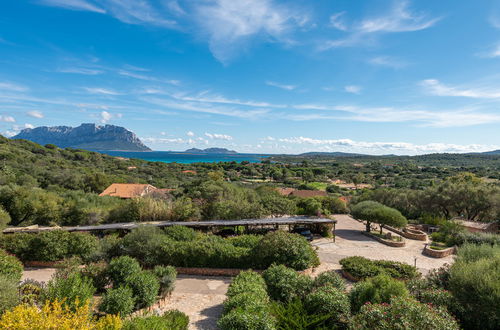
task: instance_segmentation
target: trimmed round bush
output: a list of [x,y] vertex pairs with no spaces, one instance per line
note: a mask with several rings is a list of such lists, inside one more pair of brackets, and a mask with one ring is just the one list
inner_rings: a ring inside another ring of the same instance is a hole
[[4,314],[2,313],[9,309],[10,309],[20,303],[20,298],[17,285],[17,281],[9,277],[0,276],[0,314]]
[[456,330],[460,329],[459,325],[453,317],[444,309],[438,308],[434,308],[427,304],[423,304],[409,297],[397,297],[392,300],[390,304],[367,304],[362,307],[360,312],[351,319],[350,329],[365,330],[409,329],[430,330]]
[[241,293],[234,296],[224,301],[224,315],[232,310],[237,308],[244,309],[250,311],[259,312],[268,310],[269,299],[267,295],[257,295],[254,293],[248,292],[250,293]]
[[74,272],[65,277],[55,277],[48,282],[47,286],[42,295],[42,300],[52,302],[56,300],[60,301],[64,301],[64,305],[68,306],[73,311],[78,307],[84,306],[87,302],[91,300],[96,290],[92,283],[91,279],[83,276],[78,272]]
[[256,235],[239,235],[241,236],[231,237],[227,239],[233,246],[251,249],[255,248],[262,238],[262,236]]
[[189,323],[189,317],[185,314],[177,310],[170,310],[165,312],[162,316],[137,317],[125,322],[122,329],[125,330],[150,330],[148,329],[157,330],[163,329],[174,330],[187,330]]
[[314,280],[314,287],[318,288],[319,287],[326,286],[326,285],[334,287],[342,291],[346,291],[346,284],[344,279],[336,271],[332,270],[328,271],[323,272],[317,276]]
[[71,233],[71,237],[68,243],[68,247],[67,256],[76,256],[81,257],[83,261],[89,261],[97,252],[99,248],[99,242],[98,238],[90,234],[86,233]]
[[270,314],[266,312],[262,312],[256,313],[252,311],[248,311],[240,309],[234,309],[220,318],[217,323],[219,329],[224,330],[246,330],[244,329],[253,330],[274,330],[276,322],[274,318]]
[[142,265],[151,267],[158,263],[162,256],[161,251],[164,241],[171,241],[167,236],[163,234],[162,230],[156,227],[150,226],[140,226],[128,234],[122,239],[121,244],[122,253],[132,257],[139,261]]
[[136,302],[135,308],[139,309],[153,305],[159,292],[160,284],[158,280],[154,274],[148,271],[140,271],[129,276],[126,280],[126,284],[132,289]]
[[196,239],[197,235],[196,231],[194,229],[186,227],[186,226],[175,225],[175,226],[166,227],[164,230],[165,234],[172,239],[176,241],[192,241]]
[[121,256],[110,261],[107,271],[107,273],[114,286],[124,285],[128,283],[128,278],[142,271],[141,267],[137,260],[131,257],[127,256]]
[[107,264],[103,262],[98,263],[92,263],[87,265],[79,271],[83,274],[82,275],[92,279],[93,284],[96,289],[98,293],[104,292],[106,287],[110,284],[110,280],[108,276]]
[[11,279],[15,281],[19,281],[21,279],[23,270],[23,265],[16,257],[9,255],[4,251],[0,249],[0,275]]
[[404,263],[384,260],[372,260],[359,256],[352,256],[340,260],[340,264],[342,265],[342,269],[356,278],[360,280],[376,276],[380,274],[387,274],[394,278],[407,280],[415,278],[421,275],[415,267]]
[[226,294],[227,297],[230,298],[239,294],[244,293],[251,293],[262,296],[267,296],[266,288],[266,284],[262,276],[255,272],[251,271],[242,271],[239,275],[235,277],[230,285]]
[[292,300],[297,297],[302,298],[310,291],[313,285],[313,280],[308,276],[299,274],[294,270],[283,265],[274,265],[263,272],[263,277],[266,283],[268,293],[271,299],[283,302],[287,302]]
[[293,234],[282,231],[275,231],[265,235],[253,250],[253,255],[256,262],[256,266],[262,269],[268,268],[272,263],[281,264],[296,270],[302,270],[319,265],[319,258],[314,250],[304,237],[297,234]]
[[387,275],[382,274],[358,283],[353,288],[350,293],[351,303],[353,311],[359,311],[362,306],[368,302],[373,303],[389,303],[393,297],[405,297],[409,295],[409,293],[404,282],[393,279]]
[[105,312],[103,313],[118,315],[122,317],[129,315],[133,310],[135,305],[135,301],[132,289],[128,287],[116,287],[108,290],[103,296],[98,308],[100,312]]
[[305,308],[309,314],[316,314],[331,315],[330,320],[331,324],[339,325],[348,323],[350,315],[350,304],[349,297],[339,289],[329,285],[323,286],[316,289],[307,295],[304,302]]
[[153,271],[153,272],[159,281],[160,285],[160,293],[163,297],[169,294],[174,290],[177,274],[175,267],[171,266],[156,266]]

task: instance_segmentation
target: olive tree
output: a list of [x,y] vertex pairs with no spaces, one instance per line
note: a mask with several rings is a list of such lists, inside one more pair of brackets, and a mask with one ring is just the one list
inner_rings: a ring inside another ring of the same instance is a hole
[[370,232],[371,222],[379,224],[381,233],[384,226],[388,225],[399,228],[406,226],[407,220],[398,210],[391,208],[377,202],[373,201],[364,201],[357,204],[353,207],[351,211],[351,215],[355,218],[361,220],[366,221],[366,231]]

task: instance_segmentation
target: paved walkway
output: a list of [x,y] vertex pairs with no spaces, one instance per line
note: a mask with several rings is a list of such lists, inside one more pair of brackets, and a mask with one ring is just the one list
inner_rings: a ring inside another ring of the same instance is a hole
[[379,242],[362,234],[365,229],[365,225],[347,215],[336,215],[337,222],[336,229],[336,241],[334,244],[331,239],[320,239],[313,241],[313,245],[318,247],[318,254],[322,264],[315,273],[328,269],[340,269],[339,261],[343,258],[350,256],[362,256],[371,259],[381,259],[404,262],[414,266],[416,257],[416,266],[424,275],[430,270],[441,266],[446,263],[451,263],[453,260],[453,256],[442,258],[434,258],[423,255],[422,252],[426,242],[406,239],[406,246],[400,248],[390,247]]

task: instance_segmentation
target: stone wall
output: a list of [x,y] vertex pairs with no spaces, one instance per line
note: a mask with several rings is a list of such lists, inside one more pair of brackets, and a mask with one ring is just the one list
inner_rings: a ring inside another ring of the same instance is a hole
[[455,253],[456,247],[452,247],[445,249],[441,250],[437,250],[431,249],[429,245],[426,245],[423,251],[423,254],[431,257],[438,258],[442,258],[446,257]]
[[400,230],[396,228],[388,226],[383,227],[406,238],[414,240],[427,241],[427,233],[426,235],[423,231],[412,229],[406,228],[402,230]]
[[399,242],[390,240],[383,239],[377,236],[375,236],[367,232],[362,232],[363,234],[380,242],[386,245],[393,247],[403,247],[407,244],[406,243],[403,237],[402,239],[403,240]]

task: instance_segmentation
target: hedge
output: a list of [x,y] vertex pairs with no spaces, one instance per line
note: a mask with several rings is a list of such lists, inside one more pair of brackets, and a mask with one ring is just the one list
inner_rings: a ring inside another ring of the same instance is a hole
[[170,310],[165,312],[162,316],[137,317],[125,322],[122,329],[125,330],[164,329],[175,330],[187,330],[189,323],[189,317],[183,313],[177,310]]
[[313,288],[313,281],[311,277],[305,275],[299,274],[294,270],[283,265],[274,265],[269,268],[262,274],[267,286],[268,293],[271,299],[283,302],[288,302],[296,298],[302,298]]
[[330,285],[322,286],[309,293],[304,300],[305,308],[309,314],[315,314],[330,315],[329,322],[330,326],[341,326],[347,324],[349,320],[351,308],[349,298],[344,292]]
[[360,280],[376,276],[380,274],[386,274],[394,278],[398,279],[409,280],[421,276],[416,267],[404,263],[384,260],[372,260],[358,256],[354,256],[352,257],[348,257],[340,260],[340,264],[342,265],[342,269],[351,275]]

